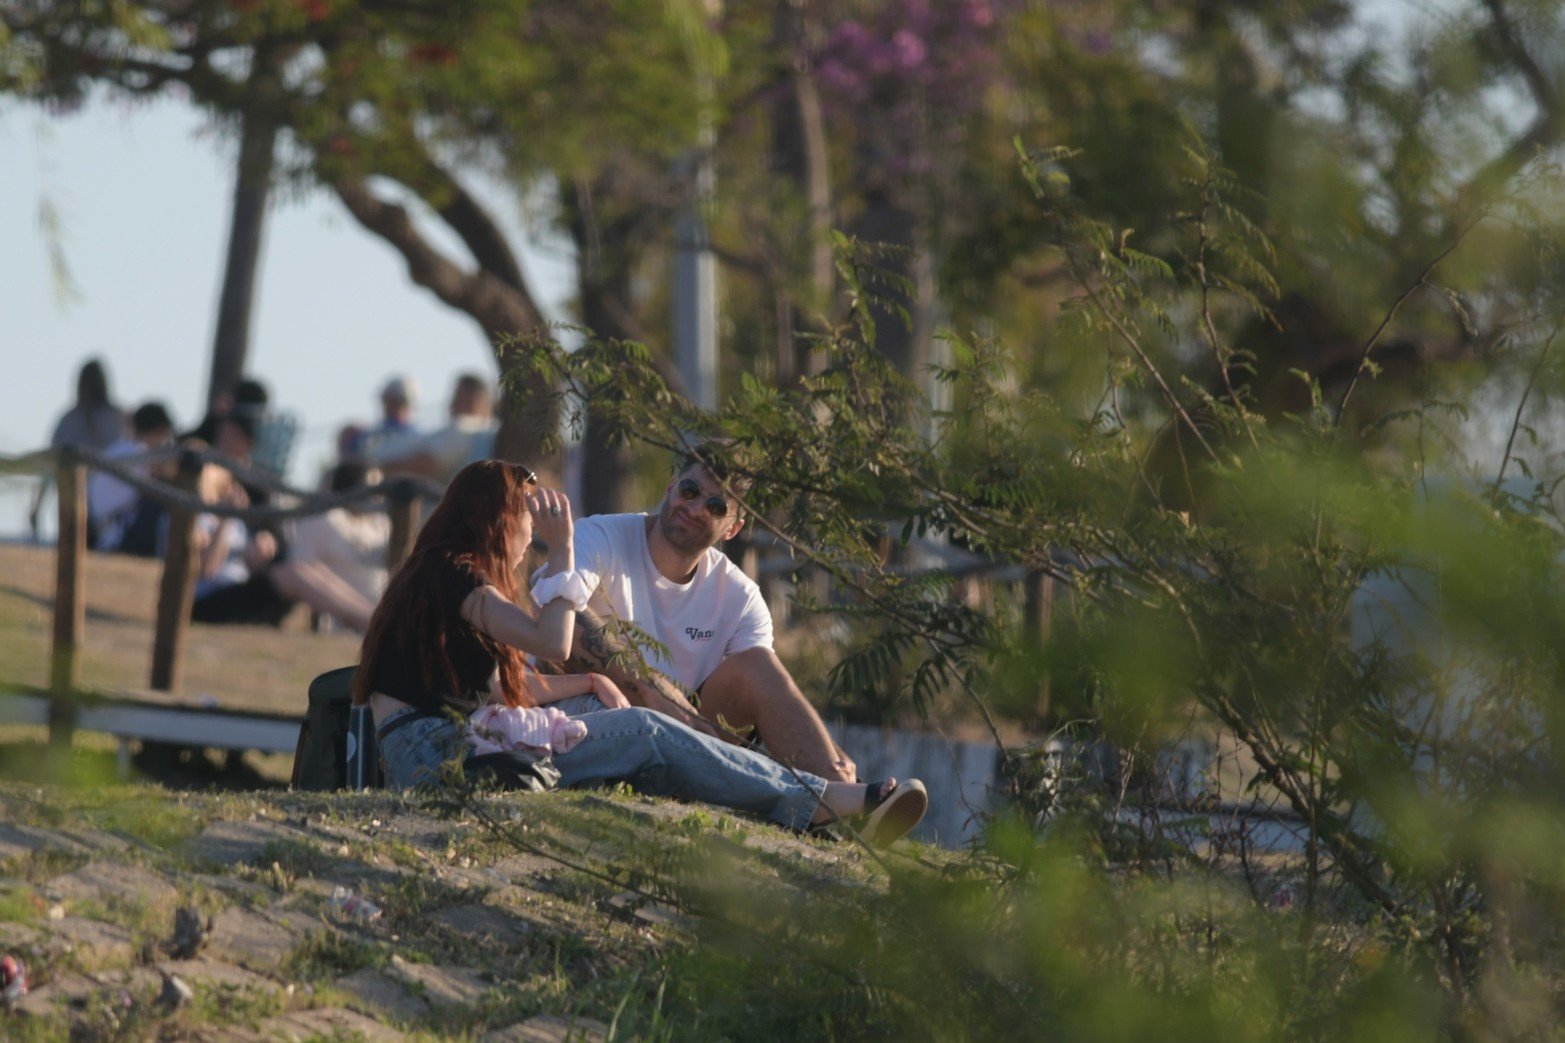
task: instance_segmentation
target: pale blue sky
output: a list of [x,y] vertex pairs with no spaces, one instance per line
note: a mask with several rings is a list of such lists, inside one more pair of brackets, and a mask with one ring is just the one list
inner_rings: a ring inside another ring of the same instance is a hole
[[[0,105],[0,353],[7,378],[0,385],[0,455],[40,448],[72,399],[78,366],[93,354],[105,359],[115,399],[128,407],[159,397],[183,426],[195,423],[204,397],[231,197],[230,148],[189,105],[173,101],[136,106],[100,101],[71,116],[49,116],[35,106]],[[318,194],[274,202],[265,236],[248,369],[269,384],[275,401],[306,421],[294,474],[305,479],[330,457],[335,430],[346,420],[374,418],[378,388],[392,371],[411,374],[421,387],[420,420],[440,422],[453,375],[464,368],[493,372],[486,345],[474,324],[411,283],[399,255],[357,226],[333,198]],[[560,318],[572,288],[566,246],[555,242],[525,258],[536,289]],[[46,203],[60,214],[59,239],[77,294],[62,302],[39,217]],[[0,535],[15,533],[21,524],[15,481],[0,487]],[[490,193],[519,233],[522,219],[503,193]]]

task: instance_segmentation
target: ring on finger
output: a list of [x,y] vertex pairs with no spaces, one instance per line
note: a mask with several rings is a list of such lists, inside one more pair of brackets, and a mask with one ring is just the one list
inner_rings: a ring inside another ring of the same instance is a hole
[[551,517],[559,517],[561,514],[561,508],[557,505],[549,506],[548,512]]

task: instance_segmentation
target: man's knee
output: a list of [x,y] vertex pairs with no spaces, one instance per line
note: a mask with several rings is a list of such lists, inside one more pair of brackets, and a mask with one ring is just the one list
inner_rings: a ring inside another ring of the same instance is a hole
[[755,646],[726,656],[720,665],[734,664],[736,668],[747,671],[765,670],[786,673],[785,668],[773,649],[765,646]]
[[709,687],[731,693],[743,701],[760,692],[773,690],[779,685],[792,686],[791,676],[771,648],[755,647],[725,656],[703,686],[703,694]]

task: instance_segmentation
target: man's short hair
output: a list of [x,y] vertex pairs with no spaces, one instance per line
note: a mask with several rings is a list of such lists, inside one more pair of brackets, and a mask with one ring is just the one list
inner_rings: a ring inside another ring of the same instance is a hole
[[382,388],[380,396],[383,401],[412,405],[417,397],[417,386],[415,381],[409,376],[399,374],[390,378]]
[[269,394],[264,384],[253,378],[246,378],[239,381],[234,387],[232,395],[236,411],[248,412],[257,415],[264,414],[269,403]]
[[488,394],[490,390],[488,382],[481,376],[473,372],[464,372],[458,375],[455,385],[455,390],[470,393],[476,393],[480,392]]
[[133,435],[140,436],[162,431],[172,431],[174,426],[171,417],[162,403],[154,401],[143,404],[132,413],[131,424]]
[[754,485],[754,476],[738,469],[733,460],[733,454],[737,444],[733,440],[725,438],[711,438],[690,444],[679,457],[675,473],[681,474],[695,466],[701,466],[740,497],[746,495]]

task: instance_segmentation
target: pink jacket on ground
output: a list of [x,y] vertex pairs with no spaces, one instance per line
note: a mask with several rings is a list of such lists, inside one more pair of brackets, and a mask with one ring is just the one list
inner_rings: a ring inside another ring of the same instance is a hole
[[541,749],[558,754],[569,752],[587,733],[587,725],[553,707],[512,707],[490,704],[479,708],[469,717],[468,740],[475,753],[480,755],[501,752],[522,747]]

